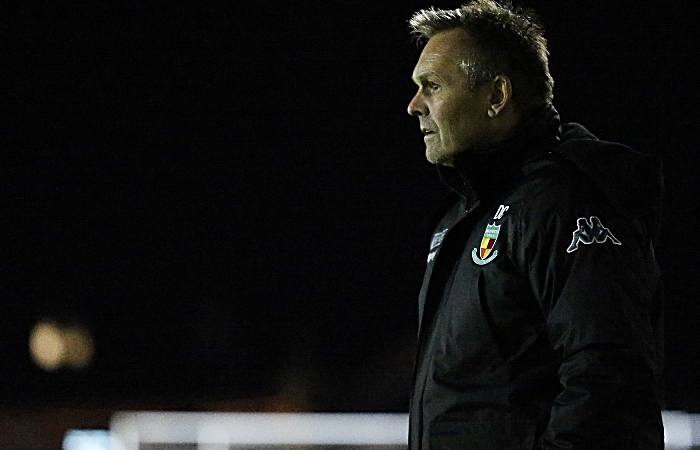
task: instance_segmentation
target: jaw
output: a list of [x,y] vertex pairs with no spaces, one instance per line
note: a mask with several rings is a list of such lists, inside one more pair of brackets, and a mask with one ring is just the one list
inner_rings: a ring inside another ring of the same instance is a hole
[[437,143],[427,143],[425,152],[426,158],[430,163],[438,165],[453,166],[452,161],[452,157],[446,153],[442,145],[440,145]]

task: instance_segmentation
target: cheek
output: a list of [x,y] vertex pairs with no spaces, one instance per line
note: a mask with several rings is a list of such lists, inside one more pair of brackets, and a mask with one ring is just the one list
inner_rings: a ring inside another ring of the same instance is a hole
[[450,111],[449,120],[446,121],[451,135],[451,139],[460,145],[467,145],[471,146],[479,144],[481,133],[482,135],[484,125],[470,105],[459,105],[462,107]]
[[435,123],[439,128],[442,133],[452,128],[451,120],[452,114],[450,110],[450,105],[443,102],[436,102],[433,107],[431,114]]
[[464,116],[452,105],[443,105],[443,107],[440,111],[439,115],[436,119],[440,128],[443,140],[453,141],[458,134],[462,134],[462,129],[464,126]]

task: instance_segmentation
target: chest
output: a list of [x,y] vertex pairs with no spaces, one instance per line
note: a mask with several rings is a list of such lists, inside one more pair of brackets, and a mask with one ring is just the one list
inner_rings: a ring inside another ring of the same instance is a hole
[[463,216],[452,223],[442,223],[433,236],[426,275],[421,293],[421,333],[437,328],[436,336],[447,343],[454,342],[471,342],[475,351],[476,342],[488,342],[491,349],[507,353],[542,323],[542,314],[534,297],[526,268],[520,262],[520,244],[519,203],[498,203],[476,214]]

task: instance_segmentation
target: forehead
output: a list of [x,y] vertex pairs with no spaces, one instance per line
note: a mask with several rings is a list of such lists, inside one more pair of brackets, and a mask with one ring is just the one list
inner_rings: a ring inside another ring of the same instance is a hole
[[453,29],[438,33],[429,40],[422,51],[413,73],[413,78],[418,79],[423,77],[427,74],[433,72],[437,73],[438,75],[447,74],[453,71],[459,71],[459,64],[467,58],[471,45],[468,34],[464,29]]

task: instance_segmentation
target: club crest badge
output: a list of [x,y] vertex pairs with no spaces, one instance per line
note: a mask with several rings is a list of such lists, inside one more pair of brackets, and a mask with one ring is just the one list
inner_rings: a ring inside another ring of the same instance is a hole
[[498,254],[498,250],[494,249],[500,231],[501,225],[497,225],[495,223],[487,225],[479,248],[474,248],[472,252],[472,260],[478,265],[484,265],[494,260]]

